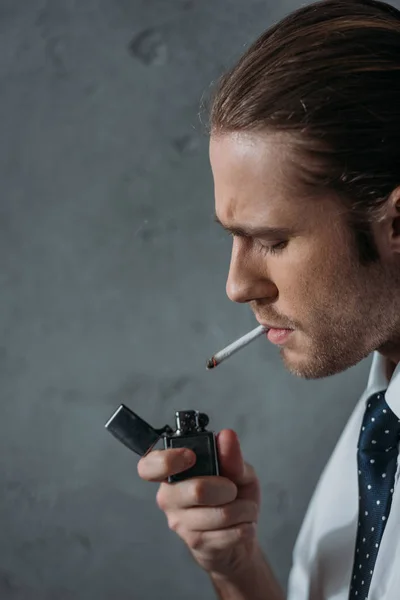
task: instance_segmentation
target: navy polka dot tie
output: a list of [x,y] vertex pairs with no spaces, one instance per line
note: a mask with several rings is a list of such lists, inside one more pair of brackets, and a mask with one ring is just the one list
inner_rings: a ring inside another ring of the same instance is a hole
[[385,398],[385,390],[371,396],[368,400],[359,438],[357,458],[358,463],[359,507],[359,518],[353,569],[350,586],[349,600],[367,600],[371,580],[382,537],[390,511],[397,465],[398,445],[400,438],[400,421],[387,404]]

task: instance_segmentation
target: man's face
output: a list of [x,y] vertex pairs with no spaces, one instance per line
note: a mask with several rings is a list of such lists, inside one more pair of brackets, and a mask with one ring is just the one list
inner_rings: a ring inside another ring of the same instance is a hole
[[[228,297],[235,302],[249,303],[259,322],[295,329],[280,347],[281,356],[286,366],[293,374],[309,379],[324,377],[338,373],[354,365],[388,341],[397,324],[397,318],[388,311],[392,292],[388,272],[380,262],[366,267],[360,264],[353,237],[345,219],[343,207],[334,196],[327,193],[320,197],[312,196],[297,186],[294,170],[296,159],[292,152],[277,134],[257,133],[234,133],[210,138],[210,160],[214,178],[216,215],[224,227],[239,231],[233,238],[232,256],[226,288]],[[288,229],[288,233],[264,233],[265,228]],[[250,234],[243,236],[240,230]]]

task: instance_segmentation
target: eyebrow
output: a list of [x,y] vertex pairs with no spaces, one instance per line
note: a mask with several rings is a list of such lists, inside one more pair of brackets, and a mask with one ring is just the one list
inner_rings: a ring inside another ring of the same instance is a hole
[[230,226],[224,225],[220,220],[218,216],[215,213],[214,218],[215,222],[222,226],[224,230],[225,230],[235,235],[247,237],[268,237],[272,238],[283,237],[293,234],[293,229],[289,228],[281,227],[256,227],[246,226],[248,227]]

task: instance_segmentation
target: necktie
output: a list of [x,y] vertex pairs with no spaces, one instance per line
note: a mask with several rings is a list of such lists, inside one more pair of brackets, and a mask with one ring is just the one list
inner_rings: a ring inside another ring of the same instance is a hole
[[379,547],[390,511],[397,465],[398,445],[400,438],[400,421],[387,404],[385,398],[385,391],[372,395],[368,400],[359,438],[357,455],[358,469],[359,503],[359,518],[353,569],[350,586],[349,600],[366,600],[367,598]]

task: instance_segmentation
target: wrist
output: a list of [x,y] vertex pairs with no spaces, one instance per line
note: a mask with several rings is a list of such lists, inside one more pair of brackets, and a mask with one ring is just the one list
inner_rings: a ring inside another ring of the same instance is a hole
[[284,600],[284,593],[271,568],[264,556],[259,544],[254,549],[242,563],[234,568],[228,573],[209,572],[211,581],[220,599],[225,600]]
[[259,570],[265,563],[265,559],[262,553],[262,551],[258,543],[255,543],[251,551],[246,552],[246,558],[235,564],[227,571],[222,572],[214,571],[209,572],[209,575],[213,581],[220,581],[223,583],[227,581],[231,582],[240,581],[253,576],[254,572]]

